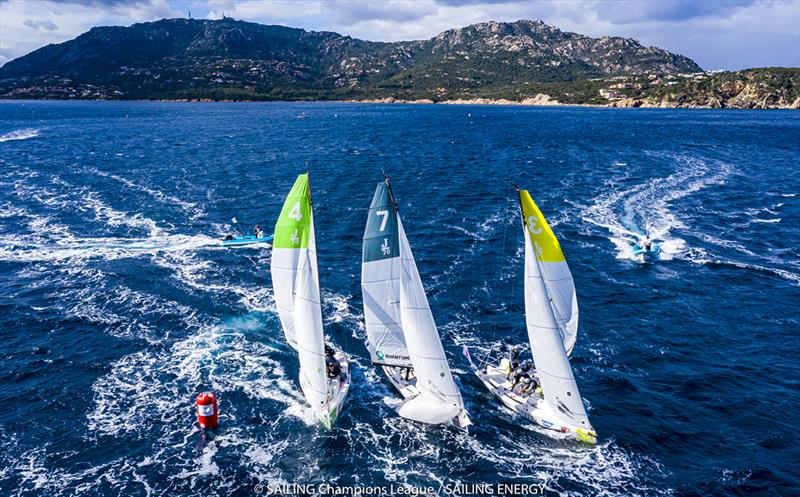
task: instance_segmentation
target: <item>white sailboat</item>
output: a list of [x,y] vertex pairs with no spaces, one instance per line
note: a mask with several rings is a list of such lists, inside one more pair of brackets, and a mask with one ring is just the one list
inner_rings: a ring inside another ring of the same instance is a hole
[[409,244],[387,179],[378,184],[371,204],[363,240],[362,287],[369,350],[373,364],[380,365],[391,382],[405,399],[398,411],[402,417],[430,424],[450,423],[460,427],[466,427],[471,424],[460,393],[453,379]]
[[497,365],[491,364],[476,366],[465,347],[465,353],[476,374],[486,386],[505,406],[542,426],[571,436],[583,442],[596,444],[596,435],[589,421],[568,359],[577,338],[578,308],[573,279],[558,241],[538,207],[526,190],[518,190],[523,226],[525,249],[525,305],[527,330],[535,368],[528,372],[530,379],[515,385],[509,358],[502,358]]
[[350,372],[346,356],[337,350],[327,357],[322,324],[319,278],[317,262],[313,213],[308,173],[299,175],[287,197],[275,226],[271,270],[275,298],[282,327],[288,343],[298,352],[300,365],[300,384],[305,397],[320,423],[328,429],[332,426],[340,413],[350,385]]

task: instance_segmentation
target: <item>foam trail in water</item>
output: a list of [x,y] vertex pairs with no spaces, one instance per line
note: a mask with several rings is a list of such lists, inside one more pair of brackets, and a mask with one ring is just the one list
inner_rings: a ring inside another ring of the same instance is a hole
[[[533,476],[546,483],[551,490],[558,491],[576,487],[589,494],[614,496],[669,494],[640,483],[648,480],[642,473],[660,471],[656,463],[644,456],[629,453],[610,440],[591,448],[554,441],[543,430],[523,421],[510,428],[497,428],[490,419],[484,419],[476,430],[490,430],[488,434],[466,433],[445,427],[432,427],[401,418],[394,410],[400,398],[373,367],[354,359],[363,375],[358,394],[360,403],[378,409],[381,423],[362,423],[356,418],[352,427],[346,434],[349,452],[360,460],[371,460],[369,467],[375,479],[383,479],[400,485],[433,486],[437,488],[444,483],[459,483],[453,468],[487,465],[498,468],[501,480],[528,480]],[[497,416],[509,418],[499,405],[483,404],[475,413],[476,418]],[[446,467],[441,465],[442,460],[449,461]]]
[[[663,178],[656,178],[625,189],[615,189],[596,198],[594,204],[581,210],[581,217],[589,223],[606,229],[610,234],[609,238],[617,249],[617,258],[636,260],[631,249],[645,231],[655,240],[660,242],[662,250],[659,256],[663,261],[677,257],[699,264],[718,264],[775,275],[795,284],[800,283],[800,273],[792,270],[773,266],[788,266],[793,269],[797,266],[792,262],[768,253],[757,253],[738,242],[722,239],[687,226],[682,218],[672,210],[671,203],[710,186],[722,184],[733,172],[731,165],[721,162],[683,156],[663,156],[674,160],[677,168],[675,173]],[[741,214],[748,216],[747,222],[732,225],[738,228],[748,228],[752,223],[777,224],[783,220],[777,216],[784,204],[777,202],[765,207],[745,209]],[[724,250],[724,255],[719,255],[701,247],[690,247],[683,238],[672,236],[671,232],[676,229],[683,230],[711,245]],[[757,260],[736,260],[729,257],[733,253],[738,253]],[[609,188],[625,179],[628,175],[611,181],[605,186]]]
[[220,241],[204,235],[166,235],[154,238],[83,238],[66,235],[66,231],[58,229],[45,219],[40,223],[46,223],[50,235],[62,235],[62,239],[55,243],[44,241],[33,241],[37,238],[13,236],[4,238],[0,246],[0,260],[19,262],[50,262],[101,259],[112,260],[166,252],[176,252],[191,251],[220,246]]
[[[594,204],[582,210],[581,217],[587,222],[605,229],[611,234],[608,238],[617,248],[617,258],[636,260],[631,247],[646,233],[661,244],[662,251],[660,255],[661,259],[669,259],[686,251],[687,247],[685,240],[671,236],[671,230],[687,228],[684,222],[671,210],[671,204],[675,201],[712,185],[721,184],[731,172],[731,168],[725,163],[706,161],[699,158],[683,156],[667,156],[676,164],[676,172],[666,177],[655,178],[622,190],[612,190],[596,198]],[[616,178],[605,185],[604,189],[611,189],[622,180]]]
[[[21,217],[31,232],[27,235],[14,234],[3,237],[0,247],[0,260],[17,261],[23,262],[104,259],[110,260],[166,252],[192,251],[221,245],[220,241],[209,236],[174,234],[159,226],[157,222],[140,214],[117,210],[101,199],[97,193],[86,188],[73,185],[57,176],[50,176],[47,183],[64,188],[63,194],[46,186],[31,184],[40,175],[32,170],[14,170],[13,193],[20,201],[33,200],[53,211],[52,215],[31,214],[22,207],[6,204],[0,211],[1,217]],[[145,237],[137,236],[75,237],[68,227],[53,220],[60,212],[91,212],[94,216],[93,221],[110,227],[123,228],[146,233]]]
[[192,215],[190,219],[195,220],[205,216],[206,212],[195,204],[172,195],[167,194],[159,190],[139,184],[120,176],[102,171],[95,168],[87,169],[89,173],[112,179],[124,185],[132,190],[143,192],[161,202],[168,204],[172,204],[176,205],[184,211]]
[[287,353],[269,345],[249,340],[247,335],[263,328],[263,323],[255,316],[232,320],[225,324],[208,326],[189,338],[178,342],[166,350],[147,350],[124,357],[114,364],[110,373],[98,379],[93,386],[95,406],[86,419],[91,430],[114,435],[128,432],[145,436],[145,432],[159,428],[129,421],[139,419],[146,419],[149,412],[159,412],[167,423],[162,429],[169,430],[177,425],[192,429],[190,419],[185,417],[187,399],[192,399],[197,386],[205,385],[224,398],[227,392],[240,391],[253,398],[273,401],[283,405],[282,414],[295,417],[310,425],[314,423],[314,416],[307,407],[296,383],[285,370],[281,360]]
[[40,130],[34,129],[28,128],[30,129],[22,129],[13,131],[0,135],[0,143],[10,141],[20,140],[24,140],[32,138],[39,136]]

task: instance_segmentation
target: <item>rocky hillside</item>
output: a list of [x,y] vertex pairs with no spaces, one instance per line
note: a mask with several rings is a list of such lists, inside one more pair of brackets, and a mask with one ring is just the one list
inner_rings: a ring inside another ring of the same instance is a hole
[[520,21],[513,23],[488,22],[443,32],[433,39],[422,42],[417,49],[417,59],[413,67],[394,76],[378,86],[384,88],[394,87],[424,93],[435,98],[452,98],[474,89],[496,88],[538,82],[573,81],[615,75],[635,75],[651,73],[686,73],[703,71],[698,65],[686,57],[653,47],[645,47],[635,40],[617,37],[592,38],[578,34],[565,32],[539,21]]
[[564,82],[533,83],[497,88],[479,89],[446,101],[450,102],[511,103],[524,103],[528,105],[595,105],[617,107],[711,108],[763,109],[800,108],[800,68],[759,68],[732,72],[657,74],[657,73],[596,78]]
[[389,43],[364,41],[330,32],[314,32],[279,26],[268,26],[225,18],[221,20],[170,19],[124,27],[97,27],[66,43],[47,46],[0,66],[0,96],[7,98],[153,98],[270,99],[324,99],[382,97],[448,99],[468,96],[474,93],[532,84],[577,81],[620,75],[691,73],[702,70],[690,59],[653,47],[644,47],[635,40],[616,37],[593,38],[561,31],[540,21],[488,22],[444,32],[429,40]]
[[668,81],[646,88],[642,93],[630,95],[636,100],[641,100],[644,105],[668,107],[697,107],[753,109],[786,108],[800,109],[800,68],[761,68],[734,72],[724,72],[712,74],[704,78],[676,79],[673,85]]

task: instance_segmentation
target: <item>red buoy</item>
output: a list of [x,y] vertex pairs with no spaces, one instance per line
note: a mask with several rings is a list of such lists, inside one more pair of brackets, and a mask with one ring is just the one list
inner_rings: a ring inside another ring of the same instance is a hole
[[201,392],[196,398],[196,403],[198,419],[198,422],[201,428],[208,429],[213,429],[217,428],[218,424],[219,411],[216,396],[211,392]]

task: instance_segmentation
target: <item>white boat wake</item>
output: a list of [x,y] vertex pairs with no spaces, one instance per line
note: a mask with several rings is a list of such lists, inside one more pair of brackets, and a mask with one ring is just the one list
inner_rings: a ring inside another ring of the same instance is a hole
[[659,256],[662,260],[668,260],[687,251],[688,246],[685,240],[672,234],[672,230],[681,230],[687,227],[683,219],[671,209],[674,202],[705,188],[723,183],[731,173],[731,167],[725,163],[684,156],[668,156],[676,165],[675,172],[667,177],[654,178],[620,190],[615,189],[616,185],[624,182],[628,175],[608,181],[603,187],[609,191],[598,196],[593,204],[580,212],[580,216],[585,222],[605,229],[608,233],[608,238],[615,246],[618,259],[638,260],[631,247],[646,233],[662,247]]

